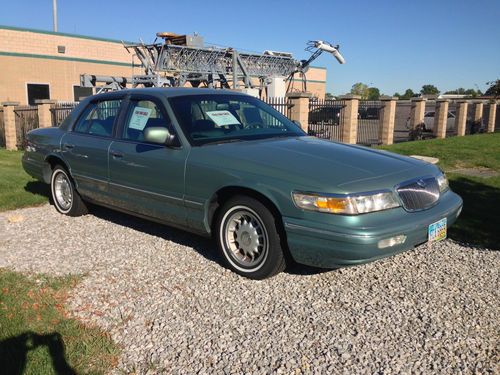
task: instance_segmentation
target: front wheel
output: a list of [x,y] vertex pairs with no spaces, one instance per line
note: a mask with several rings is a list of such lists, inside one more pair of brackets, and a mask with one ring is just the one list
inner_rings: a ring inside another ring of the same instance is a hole
[[286,268],[286,262],[279,232],[277,219],[264,204],[253,198],[245,196],[237,196],[232,198],[224,204],[217,219],[216,226],[218,247],[223,259],[228,267],[235,272],[243,276],[254,279],[262,279],[273,276]]
[[73,182],[65,168],[57,164],[53,169],[51,179],[51,192],[54,205],[57,211],[68,216],[80,216],[86,214],[88,211],[84,202],[76,190]]

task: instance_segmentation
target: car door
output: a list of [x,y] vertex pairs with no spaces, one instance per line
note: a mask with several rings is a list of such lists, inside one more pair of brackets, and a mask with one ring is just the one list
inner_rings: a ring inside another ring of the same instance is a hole
[[113,140],[113,128],[119,113],[122,102],[122,96],[111,96],[105,99],[98,99],[90,102],[82,112],[72,129],[64,135],[61,141],[61,151],[80,194],[85,197],[98,201],[104,201],[109,197],[108,182],[108,150]]
[[163,103],[157,97],[134,94],[130,96],[126,110],[121,117],[115,140],[111,144],[109,151],[109,165],[110,189],[115,203],[122,208],[142,215],[155,218],[167,222],[184,226],[186,221],[186,215],[183,198],[184,192],[184,169],[188,151],[179,143],[173,147],[160,144],[149,143],[144,138],[144,130],[149,127],[166,127],[171,134],[175,134],[170,118]]

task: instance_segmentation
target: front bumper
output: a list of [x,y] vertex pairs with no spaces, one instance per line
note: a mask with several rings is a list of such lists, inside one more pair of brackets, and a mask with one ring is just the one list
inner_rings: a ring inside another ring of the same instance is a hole
[[[361,264],[369,262],[408,250],[427,241],[428,225],[446,217],[448,228],[455,222],[461,211],[463,203],[461,197],[448,190],[440,199],[438,204],[424,211],[408,213],[401,208],[359,216],[355,218],[341,217],[336,218],[346,221],[340,225],[296,218],[284,217],[284,223],[289,249],[294,260],[299,263],[318,267],[331,268]],[[378,249],[378,241],[402,234],[407,237],[405,243],[382,249]],[[349,228],[349,218],[353,223]],[[316,215],[331,215],[318,213]]]

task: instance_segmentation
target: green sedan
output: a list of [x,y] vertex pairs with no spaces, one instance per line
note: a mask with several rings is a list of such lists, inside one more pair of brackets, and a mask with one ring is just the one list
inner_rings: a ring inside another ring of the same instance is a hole
[[58,128],[35,129],[28,134],[23,161],[24,169],[31,175],[50,184],[54,206],[62,214],[74,216],[87,214],[87,201],[214,238],[225,265],[240,275],[255,279],[262,279],[280,273],[290,261],[325,268],[333,268],[364,263],[405,251],[425,242],[441,240],[461,212],[462,199],[449,189],[447,179],[436,166],[415,159],[377,150],[327,141],[307,136],[298,125],[258,99],[233,91],[176,88],[172,89],[134,89],[96,95],[83,100]]

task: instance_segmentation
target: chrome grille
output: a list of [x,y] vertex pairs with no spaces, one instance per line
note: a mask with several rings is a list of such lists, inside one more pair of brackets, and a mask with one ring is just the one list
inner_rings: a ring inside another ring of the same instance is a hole
[[403,204],[403,207],[408,211],[416,211],[425,209],[431,207],[439,198],[440,193],[437,181],[433,176],[428,178],[421,178],[407,183],[403,183],[397,190]]

